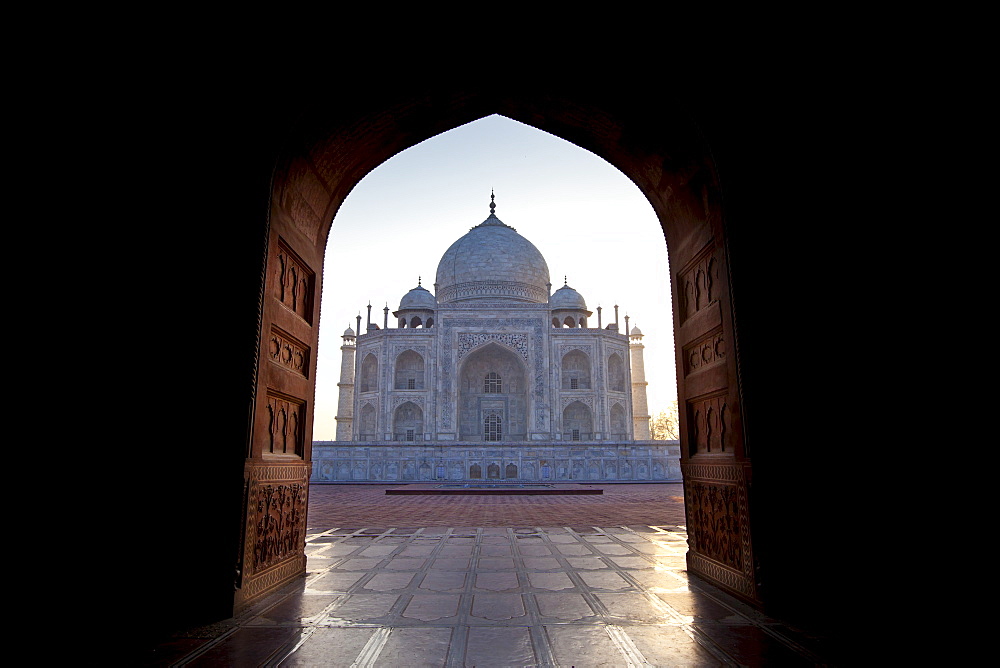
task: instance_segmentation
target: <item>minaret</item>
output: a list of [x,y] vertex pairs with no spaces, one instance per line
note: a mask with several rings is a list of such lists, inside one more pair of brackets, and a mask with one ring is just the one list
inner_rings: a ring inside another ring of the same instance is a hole
[[633,439],[638,440],[650,440],[650,418],[648,411],[646,388],[648,384],[645,380],[644,369],[643,351],[644,347],[641,341],[644,336],[636,325],[629,334],[631,367],[633,416]]
[[349,326],[343,335],[341,375],[338,384],[339,391],[338,412],[335,418],[336,424],[336,441],[352,441],[352,433],[354,398],[354,389],[356,354],[356,336],[354,330]]

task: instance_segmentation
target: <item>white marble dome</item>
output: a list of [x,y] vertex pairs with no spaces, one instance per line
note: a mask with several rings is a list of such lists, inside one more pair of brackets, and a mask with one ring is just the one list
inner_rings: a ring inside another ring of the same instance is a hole
[[398,310],[421,309],[434,309],[436,305],[434,296],[419,284],[418,286],[410,290],[401,300],[400,305]]
[[587,307],[584,299],[581,294],[571,287],[565,285],[555,291],[549,300],[549,304],[552,309],[565,309],[586,311]]
[[478,300],[547,303],[550,286],[548,266],[543,256],[533,244],[501,221],[492,212],[488,218],[452,244],[441,258],[437,269],[435,289],[439,303],[461,302]]

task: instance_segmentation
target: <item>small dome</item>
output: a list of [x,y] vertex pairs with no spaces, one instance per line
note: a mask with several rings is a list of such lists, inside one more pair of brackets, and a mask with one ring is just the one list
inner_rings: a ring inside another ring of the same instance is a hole
[[630,332],[630,336],[642,336],[642,333],[638,326],[634,326]]
[[419,285],[411,290],[401,299],[400,305],[398,310],[421,309],[436,309],[436,301],[432,293]]
[[553,293],[549,301],[550,308],[555,309],[569,309],[586,311],[587,307],[584,298],[574,289],[565,284]]
[[355,331],[349,326],[343,333],[343,337],[355,337],[356,335]]

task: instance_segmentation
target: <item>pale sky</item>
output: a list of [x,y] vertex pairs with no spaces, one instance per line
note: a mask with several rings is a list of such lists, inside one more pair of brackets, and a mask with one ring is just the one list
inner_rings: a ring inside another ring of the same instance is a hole
[[555,136],[499,116],[490,116],[433,137],[389,159],[362,179],[346,199],[335,218],[326,253],[317,366],[314,440],[335,440],[342,334],[361,313],[363,333],[370,301],[373,322],[382,327],[387,302],[390,328],[401,298],[422,279],[422,285],[432,293],[439,259],[452,243],[488,217],[491,191],[495,192],[497,217],[535,245],[547,261],[553,292],[565,281],[582,295],[592,313],[588,323],[597,326],[597,305],[603,306],[602,324],[614,322],[614,306],[617,302],[622,333],[626,314],[642,330],[649,411],[654,416],[677,398],[667,254],[662,230],[648,201],[625,175],[597,156]]

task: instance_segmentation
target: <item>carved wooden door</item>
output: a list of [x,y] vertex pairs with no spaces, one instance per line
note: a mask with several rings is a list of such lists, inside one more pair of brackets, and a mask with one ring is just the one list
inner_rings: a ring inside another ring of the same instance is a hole
[[682,462],[689,541],[688,565],[691,570],[717,583],[733,593],[752,601],[759,600],[750,527],[749,486],[751,481],[751,467],[742,432],[738,383],[738,370],[732,344],[734,340],[725,252],[718,242],[717,234],[700,243],[677,244],[681,250],[672,259],[672,266],[679,267],[674,276],[677,363],[680,404]]
[[254,400],[252,437],[244,468],[244,535],[238,562],[238,575],[235,605],[237,611],[305,572],[304,543],[311,453],[316,341],[318,334],[318,299],[323,247],[297,229],[278,211],[272,211],[264,270],[256,392]]

